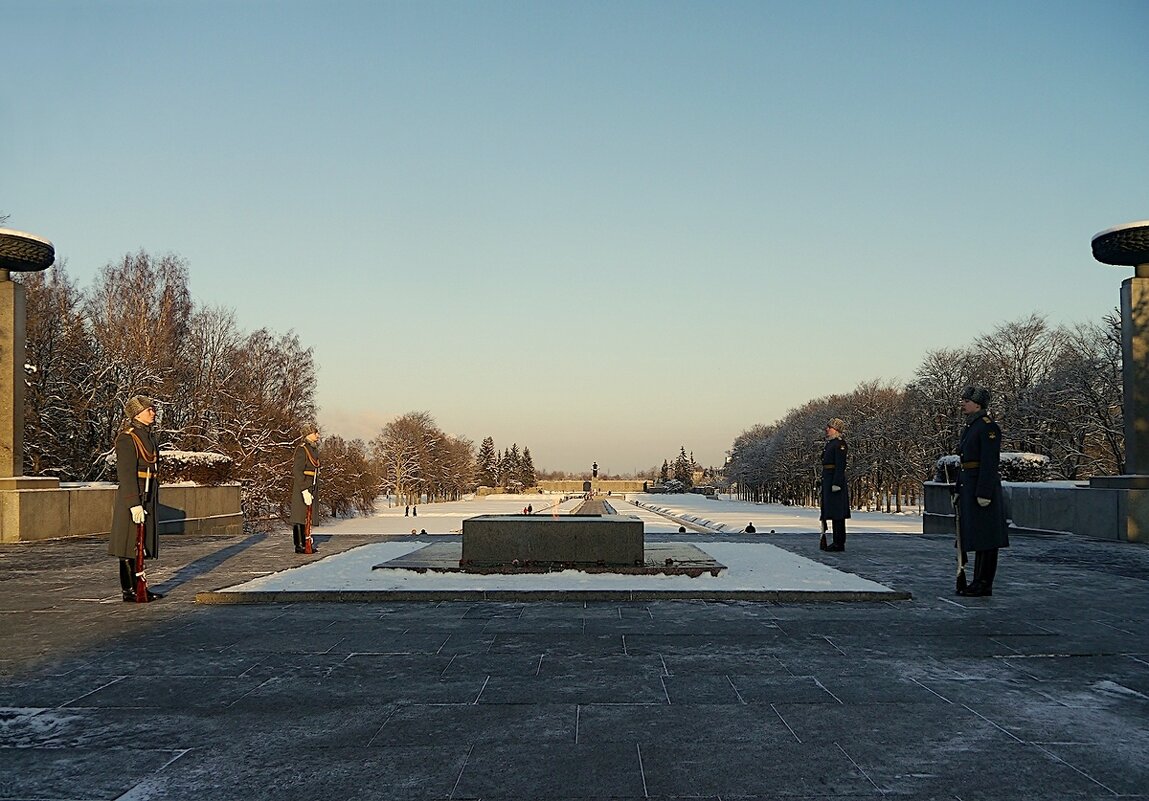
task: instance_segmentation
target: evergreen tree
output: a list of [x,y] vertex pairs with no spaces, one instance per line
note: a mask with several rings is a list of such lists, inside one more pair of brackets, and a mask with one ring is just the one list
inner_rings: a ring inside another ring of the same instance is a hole
[[510,449],[505,452],[502,468],[502,475],[504,482],[504,487],[509,491],[516,491],[522,488],[520,475],[521,471],[521,459],[517,443],[513,443]]
[[675,479],[681,482],[688,487],[693,486],[692,477],[692,461],[687,455],[684,446],[681,446],[679,456],[675,459],[673,470]]
[[494,473],[495,482],[493,486],[498,487],[502,487],[507,479],[507,469],[509,465],[507,449],[503,449],[497,458]]
[[481,443],[477,457],[477,481],[480,486],[494,487],[498,486],[498,464],[499,458],[493,442],[493,437],[487,436]]
[[533,462],[529,448],[524,447],[520,463],[519,477],[524,489],[533,487],[537,484],[537,479]]
[[659,481],[663,483],[667,482],[669,479],[669,465],[668,461],[664,459],[663,464],[659,473]]

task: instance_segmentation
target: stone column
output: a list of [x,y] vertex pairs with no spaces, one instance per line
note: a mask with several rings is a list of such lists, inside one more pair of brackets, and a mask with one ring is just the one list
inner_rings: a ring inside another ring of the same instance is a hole
[[5,269],[0,280],[0,479],[21,475],[23,471],[24,387],[25,330],[25,300],[23,286],[11,281]]
[[1138,265],[1135,276],[1124,280],[1121,288],[1122,334],[1122,350],[1124,369],[1124,422],[1126,445],[1126,474],[1149,475],[1149,263]]

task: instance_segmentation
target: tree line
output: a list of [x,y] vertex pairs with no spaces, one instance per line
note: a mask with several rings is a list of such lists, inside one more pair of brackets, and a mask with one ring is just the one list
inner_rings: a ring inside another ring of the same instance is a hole
[[531,454],[530,449],[526,447],[520,452],[517,443],[513,443],[511,447],[500,452],[496,450],[493,438],[488,436],[481,443],[477,453],[476,476],[476,485],[494,488],[500,487],[512,492],[520,492],[536,485],[538,478]]
[[[115,477],[107,462],[128,399],[139,393],[152,397],[161,405],[157,428],[163,450],[220,453],[231,460],[231,477],[240,482],[242,511],[249,528],[262,528],[284,517],[289,499],[293,453],[303,425],[315,419],[316,372],[313,353],[294,332],[242,331],[229,309],[197,306],[188,288],[188,263],[176,255],[154,256],[142,250],[105,265],[87,290],[76,285],[62,262],[48,271],[18,275],[26,293],[26,362],[24,474],[56,477],[63,481],[95,481]],[[428,412],[419,411],[395,418],[368,442],[323,432],[320,505],[335,517],[371,513],[381,493],[409,503],[455,499],[486,479],[470,440],[442,432]],[[525,487],[535,484],[530,451],[515,445],[492,464],[483,460],[482,466]]]
[[292,454],[301,424],[314,418],[315,371],[311,349],[304,347],[294,333],[277,334],[268,330],[240,331],[231,312],[220,307],[196,307],[189,292],[187,262],[173,254],[155,257],[141,250],[102,267],[88,291],[76,286],[63,263],[46,272],[25,274],[21,279],[26,290],[27,322],[24,471],[31,475],[53,475],[65,481],[103,480],[108,474],[107,456],[123,419],[124,403],[135,394],[145,394],[159,402],[161,443],[166,449],[220,453],[229,457],[243,486],[242,503],[246,519],[264,519],[279,515],[289,492]]
[[1072,480],[1124,472],[1120,319],[1114,312],[1098,323],[1053,326],[1039,314],[1002,324],[967,345],[928,351],[910,382],[903,384],[879,380],[864,382],[850,392],[813,399],[774,423],[754,425],[734,439],[723,475],[743,499],[809,505],[816,504],[825,421],[836,416],[846,420],[850,455],[847,473],[853,503],[858,507],[901,511],[903,504],[917,504],[922,480],[932,479],[938,458],[954,452],[964,421],[958,405],[961,388],[973,383],[992,390],[991,411],[1003,427],[1003,450],[1047,455],[1052,478]]

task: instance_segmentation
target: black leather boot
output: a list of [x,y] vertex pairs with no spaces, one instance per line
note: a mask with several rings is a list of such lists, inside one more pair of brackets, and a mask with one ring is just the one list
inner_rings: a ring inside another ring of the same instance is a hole
[[134,560],[124,559],[119,559],[119,574],[123,598],[123,602],[133,602],[136,600],[134,583]]
[[966,589],[958,594],[969,597],[983,597],[992,595],[992,587],[993,575],[996,569],[996,549],[980,550],[975,552],[973,580]]
[[846,534],[846,525],[844,519],[836,519],[832,521],[832,530],[833,544],[826,549],[828,550],[840,552],[845,550]]
[[992,586],[996,573],[998,558],[998,549],[994,548],[977,552],[976,561],[981,564],[981,569],[979,587],[980,595],[984,596],[988,596],[992,595]]

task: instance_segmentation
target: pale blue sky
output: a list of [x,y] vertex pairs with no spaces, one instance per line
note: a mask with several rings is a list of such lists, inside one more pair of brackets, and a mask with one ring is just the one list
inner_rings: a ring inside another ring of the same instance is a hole
[[367,437],[395,414],[427,409],[448,432],[528,446],[540,468],[627,471],[659,464],[684,445],[703,463],[720,464],[735,435],[808,400],[876,378],[907,380],[928,349],[965,344],[999,323],[1038,311],[1056,322],[1096,321],[1115,306],[1125,270],[1094,263],[1089,239],[1103,228],[1149,217],[1149,2],[1123,2],[197,2],[69,2],[0,0],[0,209],[13,227],[51,238],[75,279],[88,286],[100,266],[138,248],[186,257],[196,300],[233,308],[244,329],[294,330],[316,351],[322,421],[331,433]]

